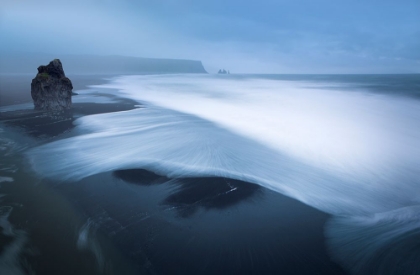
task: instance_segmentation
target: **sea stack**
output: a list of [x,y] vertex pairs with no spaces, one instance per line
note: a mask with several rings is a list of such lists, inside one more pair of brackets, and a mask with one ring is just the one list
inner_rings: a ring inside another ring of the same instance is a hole
[[66,77],[60,59],[55,59],[46,66],[38,66],[38,73],[31,83],[31,95],[34,102],[35,109],[40,110],[61,110],[70,109],[72,104],[72,91],[73,87],[70,79]]

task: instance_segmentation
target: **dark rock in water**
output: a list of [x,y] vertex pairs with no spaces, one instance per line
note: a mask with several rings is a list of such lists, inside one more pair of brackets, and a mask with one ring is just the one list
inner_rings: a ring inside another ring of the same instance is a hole
[[71,99],[73,86],[69,78],[66,77],[62,67],[62,63],[59,59],[55,59],[46,66],[38,66],[38,73],[31,83],[31,95],[36,109],[41,110],[62,110],[71,108],[72,101]]
[[225,70],[226,69],[219,69],[218,74],[230,74],[230,72]]

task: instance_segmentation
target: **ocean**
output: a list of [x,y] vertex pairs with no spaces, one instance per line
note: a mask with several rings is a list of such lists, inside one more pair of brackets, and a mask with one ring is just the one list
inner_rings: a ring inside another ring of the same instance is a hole
[[[0,216],[1,238],[0,271],[15,274],[37,273],[46,274],[175,274],[420,274],[420,75],[179,75],[135,75],[114,77],[104,84],[90,86],[74,98],[75,111],[69,116],[52,119],[43,117],[35,124],[24,122],[40,115],[31,113],[30,105],[0,108],[3,118],[0,125],[2,163],[0,169]],[[93,105],[112,107],[108,111],[88,112]],[[20,107],[26,110],[25,116],[13,117]]]

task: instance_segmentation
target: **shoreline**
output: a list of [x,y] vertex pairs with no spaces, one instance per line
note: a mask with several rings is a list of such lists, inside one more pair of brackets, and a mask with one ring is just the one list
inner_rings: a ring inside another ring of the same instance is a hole
[[[151,274],[213,274],[227,271],[232,274],[254,274],[262,271],[295,274],[346,274],[343,270],[329,259],[325,246],[324,225],[330,216],[298,201],[257,185],[225,178],[167,178],[142,169],[117,170],[96,174],[78,181],[63,184],[37,176],[29,167],[19,167],[28,164],[18,149],[8,163],[18,165],[18,172],[2,172],[1,176],[11,177],[14,181],[10,184],[2,183],[0,193],[8,195],[6,200],[0,202],[1,207],[15,205],[8,220],[16,229],[26,231],[29,236],[27,243],[34,255],[22,253],[19,257],[26,259],[29,267],[44,274],[134,274],[140,272]],[[122,98],[114,98],[112,103],[74,103],[72,112],[63,116],[39,116],[44,112],[3,113],[0,122],[23,138],[33,140],[24,149],[75,135],[73,122],[76,118],[86,115],[135,109],[138,102]],[[46,254],[56,260],[54,265],[45,259]],[[54,253],[59,250],[67,250],[64,255]],[[8,243],[0,242],[1,247]]]

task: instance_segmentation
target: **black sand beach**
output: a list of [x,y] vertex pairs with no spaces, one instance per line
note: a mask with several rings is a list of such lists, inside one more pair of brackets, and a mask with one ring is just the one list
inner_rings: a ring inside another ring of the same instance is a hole
[[[219,177],[185,178],[167,178],[143,169],[116,170],[91,176],[76,182],[60,182],[40,177],[34,173],[22,154],[27,148],[79,134],[73,131],[73,121],[79,117],[99,113],[124,111],[134,108],[139,103],[118,97],[114,103],[75,103],[72,110],[66,113],[52,114],[30,110],[6,112],[1,112],[0,123],[3,147],[0,175],[3,179],[12,177],[14,182],[0,182],[0,193],[4,195],[0,201],[3,232],[0,236],[0,268],[19,274],[346,274],[341,268],[330,260],[325,246],[324,227],[329,215],[283,195],[250,183]],[[14,76],[6,90],[3,82],[0,92],[3,105],[28,102],[29,89],[16,86],[17,93],[10,97],[6,91],[15,90],[12,82],[20,83],[26,76]],[[101,77],[86,77],[83,83],[98,84],[103,81]],[[75,88],[87,85],[73,80]],[[8,141],[13,141],[13,146],[6,147]],[[5,234],[8,226],[13,234]],[[112,95],[97,95],[104,97]]]

